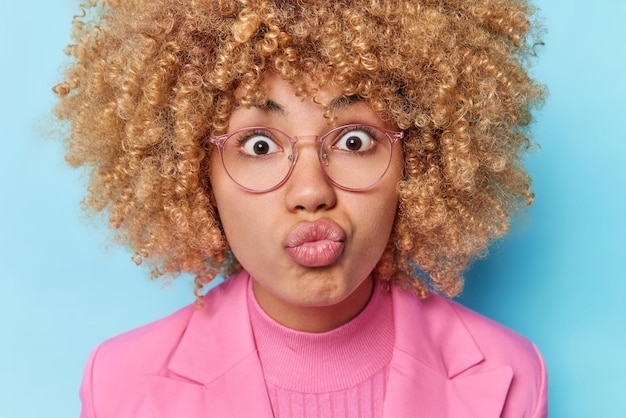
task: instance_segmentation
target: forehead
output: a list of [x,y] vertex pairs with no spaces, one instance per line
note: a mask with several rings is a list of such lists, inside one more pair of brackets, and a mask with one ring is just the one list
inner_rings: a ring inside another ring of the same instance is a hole
[[397,130],[397,126],[386,117],[384,112],[376,111],[369,102],[354,94],[348,95],[345,89],[335,84],[327,83],[323,86],[318,85],[310,78],[305,78],[301,84],[293,84],[283,78],[277,72],[267,72],[254,87],[246,89],[240,86],[234,93],[235,105],[228,121],[228,131],[246,126],[259,125],[272,125],[289,121],[296,121],[300,127],[314,121],[326,127],[352,123],[362,123],[379,126],[391,130]]
[[270,100],[277,102],[288,102],[296,97],[302,100],[309,99],[316,104],[322,107],[335,107],[341,104],[346,104],[349,97],[345,95],[345,90],[336,84],[330,83],[321,86],[314,81],[311,76],[304,75],[302,82],[296,86],[285,79],[279,74],[273,71],[265,72],[255,87],[245,89],[240,85],[234,92],[235,99],[239,105],[261,105]]

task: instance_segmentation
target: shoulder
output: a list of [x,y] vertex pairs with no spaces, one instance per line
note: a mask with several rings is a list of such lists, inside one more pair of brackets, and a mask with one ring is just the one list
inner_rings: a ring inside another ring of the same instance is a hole
[[505,361],[514,363],[527,362],[531,365],[539,365],[538,351],[532,342],[520,334],[495,321],[480,314],[454,301],[436,294],[431,294],[424,300],[402,291],[395,291],[394,309],[398,309],[397,318],[402,322],[407,322],[405,329],[412,329],[412,332],[420,332],[432,342],[436,344],[453,341],[463,341],[468,344],[475,344],[487,361]]
[[92,350],[85,368],[80,389],[80,396],[83,407],[81,417],[96,417],[95,410],[102,416],[115,416],[116,409],[120,403],[140,385],[142,377],[147,374],[157,374],[167,365],[167,360],[181,339],[187,325],[195,309],[191,304],[164,318],[124,333],[104,341]]
[[166,360],[180,339],[195,307],[189,305],[164,318],[124,333],[104,341],[93,349],[86,364],[80,389],[80,396],[82,405],[81,418],[91,418],[96,416],[96,409],[99,416],[115,416],[116,410],[122,401],[139,386],[141,378],[146,374],[154,374],[166,364]]
[[120,361],[125,364],[118,368],[128,371],[134,368],[140,368],[150,362],[159,362],[160,358],[165,357],[182,337],[186,327],[195,309],[193,305],[189,305],[163,318],[108,339],[97,346],[91,356],[96,356],[99,363],[108,363],[120,366]]
[[[495,370],[509,370],[510,377],[502,416],[523,416],[542,417],[547,415],[547,381],[546,368],[542,357],[535,345],[522,335],[456,302],[433,293],[424,299],[419,299],[408,293],[396,289],[394,293],[394,307],[397,332],[408,334],[396,336],[403,349],[437,368],[450,379],[460,379]],[[525,414],[513,413],[524,409]]]
[[[185,334],[194,315],[207,316],[215,315],[217,310],[228,310],[233,298],[237,296],[239,292],[235,288],[241,288],[241,281],[238,276],[233,276],[210,290],[204,298],[204,307],[200,308],[190,304],[167,316],[150,323],[118,335],[103,342],[94,351],[99,363],[113,363],[126,372],[138,367],[162,364],[176,348]],[[123,368],[119,367],[120,361],[126,363]]]
[[513,330],[485,316],[474,311],[455,301],[450,300],[440,296],[432,296],[433,299],[437,299],[439,304],[447,304],[452,312],[460,319],[484,354],[491,359],[500,359],[515,363],[521,361],[527,362],[531,365],[539,366],[538,361],[539,361],[538,352],[534,344],[524,336]]
[[448,304],[466,327],[484,356],[484,363],[479,368],[485,370],[507,364],[512,369],[513,375],[503,412],[503,416],[519,416],[522,410],[528,411],[524,416],[547,417],[547,370],[542,356],[535,344],[520,334],[456,302],[437,296],[441,303]]
[[[199,337],[199,333],[211,334],[211,325],[211,321],[203,319],[230,315],[229,308],[233,299],[240,293],[237,289],[243,288],[241,281],[233,277],[209,291],[205,298],[205,306],[201,309],[188,305],[163,318],[111,338],[101,343],[92,351],[84,371],[80,392],[83,409],[82,417],[92,417],[96,414],[88,412],[97,410],[101,416],[116,416],[117,408],[127,400],[141,385],[146,376],[157,376],[170,377],[174,375],[169,368],[171,360],[184,340],[195,342]],[[197,328],[190,330],[200,317],[203,326],[201,330]]]

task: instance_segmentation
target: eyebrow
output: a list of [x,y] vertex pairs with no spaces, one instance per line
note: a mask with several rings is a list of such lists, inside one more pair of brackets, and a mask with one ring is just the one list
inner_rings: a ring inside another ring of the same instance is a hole
[[255,103],[251,106],[258,108],[258,109],[268,113],[277,113],[283,115],[286,113],[284,107],[282,106],[278,103],[270,99],[263,103]]
[[[360,96],[356,95],[342,95],[331,100],[328,106],[331,111],[342,110],[350,106],[363,100]],[[252,106],[262,111],[269,113],[276,113],[282,115],[286,114],[285,108],[280,104],[273,100],[269,99],[263,103],[256,103],[252,104]]]
[[330,101],[329,108],[334,111],[337,110],[342,110],[356,103],[363,101],[363,98],[357,95],[342,95]]

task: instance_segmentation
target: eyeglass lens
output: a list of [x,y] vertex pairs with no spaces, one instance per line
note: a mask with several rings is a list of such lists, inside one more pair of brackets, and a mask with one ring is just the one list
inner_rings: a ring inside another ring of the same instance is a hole
[[[394,133],[375,127],[364,125],[348,125],[336,128],[319,138],[321,144],[319,154],[320,162],[328,178],[339,187],[350,190],[359,190],[373,186],[385,174],[390,162],[394,139],[390,136]],[[236,131],[227,137],[221,148],[224,166],[230,177],[242,187],[251,191],[259,192],[268,191],[278,186],[287,179],[297,159],[296,139],[291,138],[280,130],[262,127],[253,127]]]

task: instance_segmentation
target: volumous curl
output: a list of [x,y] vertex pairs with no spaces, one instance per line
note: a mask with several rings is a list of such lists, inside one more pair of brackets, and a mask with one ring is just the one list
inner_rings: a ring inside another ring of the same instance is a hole
[[91,177],[86,204],[96,211],[105,211],[121,241],[130,245],[138,259],[150,261],[156,276],[188,272],[196,276],[196,294],[221,271],[239,268],[230,253],[212,199],[208,173],[211,148],[204,139],[226,131],[235,88],[242,90],[245,102],[263,100],[262,75],[273,70],[292,83],[301,96],[315,96],[304,82],[306,74],[322,87],[331,83],[342,87],[346,95],[357,95],[404,131],[405,177],[400,185],[400,204],[392,239],[376,270],[379,280],[396,282],[424,294],[429,287],[452,297],[462,289],[462,274],[468,263],[485,252],[490,243],[508,231],[511,215],[521,204],[531,204],[530,179],[519,161],[529,144],[526,128],[531,120],[531,107],[542,99],[542,89],[527,75],[526,62],[532,52],[529,40],[531,8],[520,0],[139,0],[89,1],[83,15],[75,18],[74,42],[67,50],[74,57],[64,81],[54,88],[60,99],[56,112],[60,119],[69,121],[67,160],[74,166],[87,166]]

